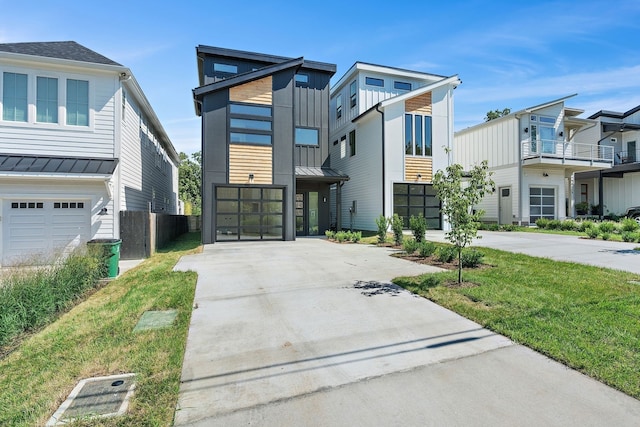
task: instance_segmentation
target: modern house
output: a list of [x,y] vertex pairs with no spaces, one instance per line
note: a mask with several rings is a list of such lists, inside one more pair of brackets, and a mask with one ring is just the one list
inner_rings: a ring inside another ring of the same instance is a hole
[[387,217],[398,214],[407,226],[410,216],[424,215],[430,228],[439,229],[444,226],[440,212],[440,203],[431,184],[434,172],[450,165],[450,154],[445,150],[453,147],[453,91],[461,82],[457,76],[448,77],[361,62],[356,62],[331,89],[330,114],[331,144],[331,165],[349,175],[350,180],[342,185],[342,206],[336,206],[336,216],[342,216],[342,227],[364,230],[376,230],[375,220],[382,214]]
[[292,58],[199,45],[196,49],[200,87],[193,90],[196,113],[202,120],[202,237],[203,243],[244,240],[294,240],[296,236],[319,235],[340,219],[330,217],[330,186],[348,179],[345,175],[331,168],[329,157],[329,82],[336,69],[335,65],[298,58]]
[[576,188],[575,197],[575,202],[598,206],[601,211],[593,214],[605,215],[609,213],[623,215],[627,208],[634,206],[640,206],[640,105],[628,111],[623,113],[608,111],[600,111],[588,117],[598,123],[594,130],[599,145],[610,147],[613,151],[613,167],[608,169],[581,173],[576,174],[575,181]]
[[574,173],[611,170],[614,160],[614,149],[599,143],[597,123],[594,119],[577,118],[584,111],[565,106],[565,101],[576,95],[572,95],[509,114],[460,131],[455,134],[455,161],[466,169],[487,159],[497,191],[485,197],[479,207],[485,210],[485,221],[503,224],[533,224],[538,218],[561,219],[573,216]]
[[120,238],[119,216],[122,211],[141,210],[176,214],[178,202],[178,155],[130,69],[73,41],[0,44],[0,265],[22,262],[37,262],[38,258],[66,252],[92,238]]

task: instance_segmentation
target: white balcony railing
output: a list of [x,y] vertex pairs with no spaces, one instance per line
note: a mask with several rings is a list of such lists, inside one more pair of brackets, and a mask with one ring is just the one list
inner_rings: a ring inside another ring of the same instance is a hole
[[607,146],[600,146],[592,144],[585,144],[553,140],[536,140],[532,141],[522,141],[522,159],[542,158],[587,161],[592,162],[607,163],[613,166],[614,158],[614,151],[613,147]]

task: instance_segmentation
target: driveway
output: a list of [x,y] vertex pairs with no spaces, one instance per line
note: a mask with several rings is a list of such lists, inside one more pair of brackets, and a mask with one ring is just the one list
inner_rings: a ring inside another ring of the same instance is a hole
[[[472,246],[481,246],[540,257],[550,258],[555,260],[573,262],[626,271],[640,274],[640,251],[633,250],[640,244],[581,238],[577,236],[572,236],[552,234],[523,232],[499,232],[479,231],[481,238],[473,241]],[[446,242],[444,232],[439,230],[427,230],[426,237],[430,241]]]
[[546,358],[429,301],[413,295],[388,283],[392,277],[435,271],[434,268],[391,257],[392,250],[363,245],[335,244],[322,239],[299,239],[294,242],[226,243],[206,246],[203,253],[182,257],[175,270],[195,270],[199,276],[184,362],[175,424],[179,426],[316,426],[533,425],[636,425],[640,416],[640,402]]

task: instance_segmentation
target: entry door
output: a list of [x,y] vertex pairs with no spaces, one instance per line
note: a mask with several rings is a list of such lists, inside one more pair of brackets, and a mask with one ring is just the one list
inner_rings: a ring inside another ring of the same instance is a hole
[[499,190],[500,197],[499,202],[499,224],[512,224],[513,213],[511,187],[500,187]]
[[319,234],[319,192],[308,191],[310,192],[301,192],[296,194],[295,210],[296,222],[296,236],[314,236]]

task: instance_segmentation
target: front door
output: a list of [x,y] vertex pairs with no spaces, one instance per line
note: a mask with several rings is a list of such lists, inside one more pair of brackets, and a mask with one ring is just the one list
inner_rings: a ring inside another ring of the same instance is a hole
[[499,224],[512,224],[513,213],[511,187],[500,187],[499,190],[500,197],[499,202]]
[[300,192],[296,194],[295,208],[296,224],[296,236],[314,236],[319,234],[319,193],[314,191],[310,191],[306,192]]

